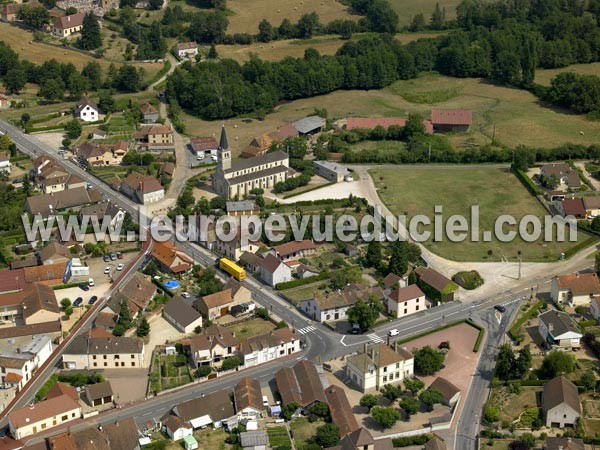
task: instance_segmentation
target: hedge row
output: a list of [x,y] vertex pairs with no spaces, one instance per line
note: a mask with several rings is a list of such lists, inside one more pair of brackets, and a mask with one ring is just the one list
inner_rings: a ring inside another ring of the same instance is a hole
[[87,282],[74,282],[70,283],[66,283],[57,285],[53,287],[54,290],[58,290],[65,289],[78,286],[87,284]]
[[528,320],[533,317],[544,304],[544,300],[540,300],[534,305],[519,318],[513,325],[510,329],[508,333],[511,338],[516,341],[518,340],[516,334],[522,325]]
[[470,319],[468,319],[464,322],[480,331],[479,332],[479,333],[473,348],[473,352],[476,353],[478,352],[483,341],[485,334],[485,329],[480,325],[476,323]]
[[413,446],[424,445],[432,439],[433,439],[433,435],[429,433],[415,436],[400,437],[392,438],[392,442],[394,447],[402,447]]
[[513,168],[513,171],[517,177],[523,184],[528,191],[533,195],[542,195],[543,193],[542,191],[523,171]]
[[314,282],[321,281],[329,278],[330,274],[327,272],[323,272],[318,275],[308,277],[294,280],[280,283],[277,284],[276,287],[277,290],[285,290],[313,283]]

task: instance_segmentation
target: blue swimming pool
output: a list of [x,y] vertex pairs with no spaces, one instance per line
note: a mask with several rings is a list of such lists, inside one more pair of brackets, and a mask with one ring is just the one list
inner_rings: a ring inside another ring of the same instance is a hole
[[179,288],[180,286],[179,282],[176,280],[170,280],[164,283],[167,288],[172,290],[175,289]]

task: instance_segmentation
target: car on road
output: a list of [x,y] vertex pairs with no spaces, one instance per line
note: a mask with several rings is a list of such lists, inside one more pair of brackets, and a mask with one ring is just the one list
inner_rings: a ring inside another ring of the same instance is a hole
[[88,303],[91,305],[92,305],[97,301],[98,297],[97,296],[93,296],[89,299]]
[[104,274],[109,274],[111,272],[111,268],[109,266],[105,266],[107,267],[104,270]]
[[117,265],[116,270],[119,271],[123,270],[124,266],[125,265],[121,263]]
[[363,330],[361,328],[359,324],[355,323],[352,324],[352,328],[351,330],[352,334],[361,334]]
[[391,337],[399,335],[400,333],[398,329],[391,329],[390,331],[389,329],[388,336],[390,336]]
[[181,295],[182,297],[188,299],[186,298],[190,298],[190,294],[187,292],[185,291],[181,293]]
[[84,291],[89,291],[89,286],[86,284],[81,284],[80,283],[79,288]]
[[73,306],[77,306],[76,307],[81,305],[83,301],[82,297],[77,297],[73,303]]
[[495,309],[500,312],[502,313],[506,312],[506,308],[502,305],[495,305],[494,308]]
[[113,260],[113,261],[117,259],[117,254],[113,252],[113,253],[110,254],[110,259]]
[[95,286],[95,282],[94,282],[93,278],[89,278],[88,282],[88,286],[92,287]]
[[109,254],[105,254],[103,257],[104,262],[110,262],[111,259]]

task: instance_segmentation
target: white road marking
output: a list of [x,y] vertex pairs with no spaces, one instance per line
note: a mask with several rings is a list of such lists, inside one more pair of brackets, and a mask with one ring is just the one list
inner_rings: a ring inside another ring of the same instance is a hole
[[299,332],[297,333],[303,334],[303,335],[316,330],[316,327],[311,325],[297,330]]

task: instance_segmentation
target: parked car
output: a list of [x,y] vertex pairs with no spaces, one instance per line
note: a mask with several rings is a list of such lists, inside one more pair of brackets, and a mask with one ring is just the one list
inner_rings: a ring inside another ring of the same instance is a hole
[[77,306],[76,307],[81,305],[83,301],[82,297],[77,297],[73,303],[73,306]]
[[98,297],[97,296],[93,296],[89,299],[88,303],[91,305],[92,305],[97,301]]
[[95,282],[94,282],[93,278],[89,278],[88,282],[88,286],[92,287],[95,286]]
[[502,313],[506,312],[506,308],[502,305],[495,305],[494,308],[495,309],[500,312]]
[[86,284],[81,284],[80,283],[79,288],[84,291],[89,291],[89,286]]
[[389,329],[388,336],[390,336],[391,337],[399,335],[400,333],[398,329],[391,329],[390,331]]
[[111,270],[112,269],[108,266],[107,265],[104,271],[104,274],[110,274]]
[[182,297],[188,299],[186,298],[190,298],[190,294],[187,292],[185,291],[181,293],[181,295]]
[[267,406],[269,405],[268,398],[267,396],[263,395],[262,398],[263,406]]
[[117,254],[113,252],[113,253],[110,254],[110,259],[113,260],[113,261],[117,259]]
[[120,264],[117,265],[116,270],[119,271],[123,270],[124,266],[121,262]]
[[359,324],[355,323],[353,323],[352,326],[352,334],[361,334],[362,332],[362,330]]
[[120,252],[116,252],[117,259],[123,259],[123,254]]
[[105,254],[103,257],[104,262],[109,262],[111,259],[109,254]]

